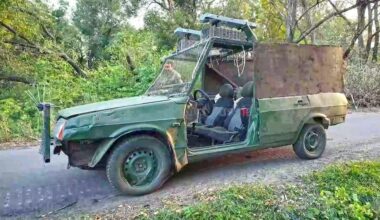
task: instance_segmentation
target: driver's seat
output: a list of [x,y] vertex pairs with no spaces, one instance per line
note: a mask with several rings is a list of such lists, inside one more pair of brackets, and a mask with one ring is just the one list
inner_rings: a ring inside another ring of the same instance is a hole
[[253,82],[251,81],[244,85],[241,94],[242,98],[237,101],[236,106],[230,113],[222,125],[217,126],[213,127],[204,126],[196,127],[194,133],[204,136],[223,143],[230,141],[236,137],[237,137],[241,140],[245,139],[245,134],[246,136],[248,122],[249,118],[244,118],[247,120],[242,122],[241,111],[242,108],[250,109],[252,104],[253,94]]
[[228,84],[224,84],[224,85],[220,87],[219,92],[220,97],[216,102],[213,107],[211,114],[206,117],[203,124],[209,127],[218,126],[222,126],[230,111],[233,109],[234,103],[233,97],[234,93],[232,85]]

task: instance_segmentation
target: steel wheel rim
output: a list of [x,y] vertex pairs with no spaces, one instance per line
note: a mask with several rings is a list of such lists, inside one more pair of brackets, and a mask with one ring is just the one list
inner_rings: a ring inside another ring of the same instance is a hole
[[321,136],[317,130],[313,129],[311,129],[305,134],[304,145],[307,151],[308,150],[309,152],[313,152],[317,150],[318,150],[319,147],[321,142]]
[[158,171],[158,165],[157,158],[153,151],[151,150],[139,149],[129,153],[123,165],[123,170],[124,176],[128,183],[132,186],[144,186],[150,184],[154,179],[157,175]]

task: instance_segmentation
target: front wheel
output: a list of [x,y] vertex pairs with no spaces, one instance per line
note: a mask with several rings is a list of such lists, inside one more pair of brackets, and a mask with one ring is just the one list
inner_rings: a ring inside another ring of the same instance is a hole
[[308,124],[303,127],[303,128],[296,142],[293,146],[293,149],[297,156],[301,158],[302,159],[315,159],[320,157],[323,153],[325,149],[326,143],[326,135],[324,127],[320,124]]
[[108,160],[106,170],[108,179],[111,185],[123,194],[134,195],[143,195],[154,191],[161,187],[168,178],[171,171],[171,159],[167,147],[159,140],[150,136],[142,135],[127,139],[126,141],[120,143],[112,152]]

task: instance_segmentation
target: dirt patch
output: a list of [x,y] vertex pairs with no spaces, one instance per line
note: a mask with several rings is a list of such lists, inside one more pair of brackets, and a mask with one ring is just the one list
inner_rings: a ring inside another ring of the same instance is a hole
[[1,150],[18,149],[23,149],[31,147],[38,147],[40,145],[40,141],[35,140],[33,141],[16,141],[0,143],[0,152]]

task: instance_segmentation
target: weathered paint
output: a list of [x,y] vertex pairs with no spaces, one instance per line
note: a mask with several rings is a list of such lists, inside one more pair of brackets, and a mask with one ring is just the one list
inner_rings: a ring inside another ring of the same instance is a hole
[[[184,114],[185,103],[182,98],[144,97],[137,97],[129,99],[121,99],[117,101],[113,100],[111,103],[112,109],[107,109],[108,102],[98,103],[65,110],[61,113],[66,116],[76,115],[78,116],[67,119],[63,137],[63,141],[86,140],[104,140],[98,148],[89,164],[90,167],[94,167],[101,159],[119,138],[134,132],[155,132],[160,134],[170,142],[170,146],[174,152],[176,168],[179,169],[186,163],[186,147],[187,147],[185,135]],[[77,111],[89,113],[78,115]],[[92,107],[96,107],[98,111],[94,112]],[[146,104],[141,100],[150,100]],[[98,110],[105,108],[107,110]]]
[[308,45],[286,44],[258,44],[255,49],[255,53],[253,61],[253,71],[257,87],[257,98],[270,98],[308,95],[333,92],[342,93],[344,90],[344,84],[345,62],[343,58],[343,51],[341,47]]
[[[66,109],[60,112],[60,116],[66,119],[63,142],[87,140],[101,140],[97,149],[88,164],[92,168],[123,138],[143,132],[153,132],[160,135],[168,144],[173,154],[173,161],[177,172],[190,161],[198,160],[229,153],[262,148],[280,146],[294,143],[305,123],[314,123],[320,120],[326,127],[343,122],[347,109],[347,100],[343,94],[326,92],[329,86],[318,86],[315,81],[300,82],[302,86],[292,83],[288,90],[288,94],[283,97],[277,97],[281,91],[286,91],[286,84],[282,85],[281,89],[272,91],[270,86],[264,90],[265,85],[261,85],[260,82],[276,84],[277,80],[257,80],[255,94],[258,99],[257,104],[251,107],[251,121],[246,140],[242,142],[194,149],[189,149],[187,145],[187,138],[185,118],[185,112],[188,96],[172,98],[164,96],[145,96],[113,100]],[[200,66],[205,66],[207,58],[202,57],[194,82],[205,72]],[[248,62],[246,80],[238,80],[227,74],[230,80],[236,80],[237,85],[243,84],[249,77],[250,73],[252,77],[254,72],[249,72],[250,67]],[[281,72],[281,74],[288,74],[291,67],[278,66],[274,61],[272,67],[287,69],[288,72]],[[300,76],[303,71],[291,72],[294,81],[296,75]],[[308,93],[308,89],[316,86],[321,89]],[[336,90],[340,90],[343,85],[339,83],[330,86],[337,86]],[[213,40],[211,38],[207,51],[211,49]],[[340,69],[334,72],[338,75],[344,73]],[[343,65],[339,64],[333,68],[342,68]],[[285,61],[284,65],[294,65]],[[310,66],[315,66],[314,62],[309,62]],[[336,79],[343,80],[342,75]],[[318,57],[323,52],[317,52]],[[214,81],[218,84],[224,81]],[[288,82],[284,78],[277,78]],[[323,81],[330,81],[326,77]],[[277,94],[274,98],[270,95]],[[291,45],[293,51],[295,45]],[[205,79],[202,83],[208,83]],[[220,38],[215,41],[221,42]],[[271,72],[269,76],[275,74]],[[263,93],[259,91],[268,91]]]
[[77,106],[69,108],[64,109],[60,111],[59,112],[59,116],[66,118],[87,113],[103,111],[104,110],[110,110],[127,106],[131,106],[135,105],[146,104],[157,102],[166,101],[168,100],[168,97],[164,96],[139,96],[135,97],[132,97],[117,99],[106,101]]
[[[288,142],[293,139],[296,134],[298,130],[299,125],[302,121],[310,112],[310,104],[308,99],[304,96],[294,96],[290,97],[272,98],[263,99],[259,99],[260,128],[260,144],[273,144],[277,143]],[[299,99],[305,104],[298,104]]]
[[[331,122],[336,118],[344,118],[339,123],[343,122],[347,111],[347,100],[344,94],[338,93],[321,93],[312,95],[275,98],[271,98],[259,99],[260,125],[260,144],[265,145],[282,145],[293,144],[296,140],[300,131],[305,123],[315,123],[314,118],[321,119],[326,128],[337,123],[331,124]],[[302,104],[297,101],[302,100]]]

